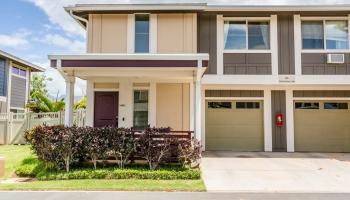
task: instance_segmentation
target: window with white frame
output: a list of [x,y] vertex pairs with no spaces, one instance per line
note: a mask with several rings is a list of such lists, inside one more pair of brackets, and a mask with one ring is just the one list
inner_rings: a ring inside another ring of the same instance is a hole
[[134,90],[134,107],[133,122],[134,128],[143,129],[147,127],[148,125],[148,90]]
[[224,20],[224,49],[227,50],[270,50],[270,20],[262,21],[252,20],[246,19],[248,20]]
[[15,75],[26,78],[27,71],[23,69],[16,67],[12,66],[12,71],[11,71],[13,76],[14,75]]
[[306,20],[301,21],[302,46],[303,50],[344,50],[349,49],[348,20],[338,20],[332,19],[328,20]]
[[149,14],[136,14],[135,17],[135,53],[149,53],[149,49],[150,43],[149,45],[150,31],[150,18]]

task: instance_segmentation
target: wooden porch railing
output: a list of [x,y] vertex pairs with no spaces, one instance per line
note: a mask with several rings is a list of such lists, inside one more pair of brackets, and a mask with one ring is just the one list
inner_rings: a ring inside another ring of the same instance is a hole
[[[194,132],[195,131],[169,131],[171,132],[159,135],[155,135],[154,138],[171,138],[182,139],[186,139],[191,140],[193,136]],[[142,130],[134,130],[134,133],[135,137],[140,137]]]

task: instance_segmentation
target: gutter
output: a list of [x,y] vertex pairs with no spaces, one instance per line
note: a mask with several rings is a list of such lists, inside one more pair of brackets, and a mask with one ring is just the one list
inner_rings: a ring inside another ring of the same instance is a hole
[[[73,10],[66,10],[72,18],[76,20],[84,29],[87,29],[88,27],[88,20],[86,20],[86,19],[76,15],[73,13]],[[84,24],[85,22],[85,26]]]

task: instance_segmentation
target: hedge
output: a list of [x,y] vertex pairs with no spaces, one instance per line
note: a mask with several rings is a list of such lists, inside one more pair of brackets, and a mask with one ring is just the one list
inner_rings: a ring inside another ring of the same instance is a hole
[[178,166],[166,166],[161,169],[153,170],[148,169],[147,166],[130,166],[127,168],[122,169],[113,167],[108,167],[100,169],[95,170],[90,168],[80,168],[74,169],[68,172],[60,171],[55,170],[46,168],[44,164],[36,158],[31,157],[24,160],[20,166],[16,170],[16,175],[23,177],[31,177],[36,178],[39,180],[62,180],[85,179],[143,179],[166,180],[187,179],[189,180],[200,179],[201,175],[199,169],[182,168]]
[[113,159],[120,169],[133,162],[134,158],[140,158],[147,161],[149,169],[154,170],[174,162],[173,158],[175,157],[177,163],[184,167],[198,162],[201,156],[201,144],[195,139],[181,139],[174,137],[170,137],[170,128],[147,128],[143,130],[136,136],[134,130],[129,128],[101,127],[103,128],[87,127],[66,127],[60,126],[38,126],[25,132],[25,139],[31,146],[38,159],[43,162],[45,166],[52,166],[58,170],[70,171],[70,167],[83,162],[88,161],[93,163],[94,169],[97,169],[97,160],[108,160]]

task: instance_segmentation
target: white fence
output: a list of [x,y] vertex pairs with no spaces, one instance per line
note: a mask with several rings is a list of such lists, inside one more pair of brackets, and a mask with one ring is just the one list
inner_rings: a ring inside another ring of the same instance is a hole
[[[32,128],[38,125],[44,125],[42,124],[51,125],[58,125],[64,123],[64,112],[39,113],[26,112],[28,113],[0,113],[0,144],[21,144],[25,143],[23,136],[26,129]],[[77,126],[85,126],[85,110],[81,110],[74,112],[74,124]]]

